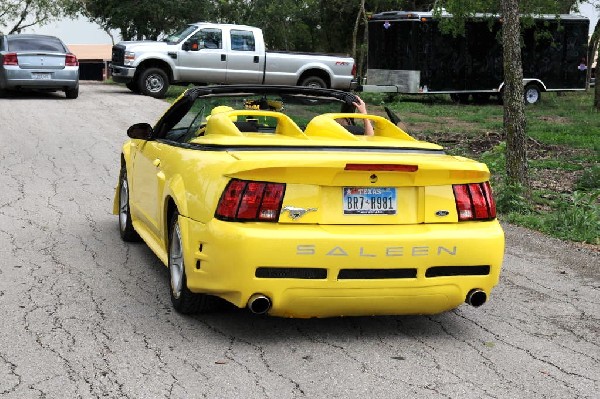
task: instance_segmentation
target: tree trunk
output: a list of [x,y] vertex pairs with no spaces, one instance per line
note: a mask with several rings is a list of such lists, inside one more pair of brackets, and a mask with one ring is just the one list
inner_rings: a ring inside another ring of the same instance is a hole
[[520,26],[518,0],[501,0],[502,12],[504,22],[502,31],[503,47],[503,60],[505,85],[504,90],[504,128],[506,139],[506,168],[508,184],[519,184],[523,186],[528,194],[529,188],[528,169],[526,147],[526,136],[525,131],[526,121],[524,111],[524,100],[523,77],[520,42]]
[[[590,47],[588,57],[588,82],[590,77],[592,66],[594,62],[594,58],[600,50],[600,18],[595,27],[594,32],[590,41]],[[600,83],[598,79],[600,77],[599,68],[598,62],[596,62],[595,81],[594,100],[593,105],[596,111],[600,111]]]

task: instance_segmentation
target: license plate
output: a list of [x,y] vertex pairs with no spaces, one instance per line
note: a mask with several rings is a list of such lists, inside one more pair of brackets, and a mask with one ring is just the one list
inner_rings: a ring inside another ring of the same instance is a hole
[[392,215],[397,213],[397,203],[396,188],[390,187],[379,187],[375,188],[363,187],[344,187],[343,194],[344,214],[381,214]]
[[47,80],[51,79],[51,73],[32,73],[32,75],[33,79],[38,80]]

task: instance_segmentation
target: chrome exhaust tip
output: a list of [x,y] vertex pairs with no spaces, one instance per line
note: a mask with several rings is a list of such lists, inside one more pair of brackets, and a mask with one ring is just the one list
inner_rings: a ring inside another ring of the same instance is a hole
[[487,294],[481,289],[473,289],[467,294],[465,302],[470,305],[474,307],[478,307],[484,304],[487,300]]
[[248,307],[251,312],[255,314],[266,314],[270,309],[272,304],[270,298],[262,294],[255,294],[250,297],[248,303]]

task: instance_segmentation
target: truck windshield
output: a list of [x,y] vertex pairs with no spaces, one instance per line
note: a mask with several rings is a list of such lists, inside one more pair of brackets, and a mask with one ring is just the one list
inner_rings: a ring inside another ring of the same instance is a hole
[[173,34],[169,35],[163,40],[169,44],[177,44],[183,40],[191,34],[197,29],[197,27],[193,25],[189,25]]

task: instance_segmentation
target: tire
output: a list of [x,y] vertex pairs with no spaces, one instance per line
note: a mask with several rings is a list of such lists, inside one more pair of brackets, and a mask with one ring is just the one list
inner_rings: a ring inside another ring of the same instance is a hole
[[122,240],[128,242],[136,242],[141,240],[138,234],[133,228],[129,204],[129,188],[125,166],[123,166],[120,172],[119,183],[119,230]]
[[213,298],[208,295],[193,293],[188,289],[183,252],[183,241],[179,224],[179,214],[176,210],[170,219],[169,228],[168,259],[169,277],[169,286],[171,301],[174,308],[177,312],[184,314],[191,314],[205,312],[211,310],[213,306],[212,303]]
[[324,80],[317,76],[311,76],[304,78],[300,84],[300,86],[304,86],[314,88],[327,88],[327,85]]
[[451,100],[455,103],[460,104],[464,104],[468,103],[470,94],[460,93],[461,94],[456,93],[452,93],[451,95],[450,93]]
[[165,95],[169,87],[168,77],[164,70],[159,68],[148,68],[141,72],[138,79],[138,86],[141,94],[157,98],[164,98]]
[[71,89],[66,89],[65,91],[65,95],[67,99],[74,99],[78,98],[79,92],[79,86],[76,87]]
[[137,81],[132,81],[125,84],[128,89],[134,93],[138,94],[140,93],[140,89]]
[[473,99],[475,103],[480,104],[485,104],[489,102],[491,95],[488,93],[476,93],[474,94],[473,95]]
[[530,84],[525,87],[524,92],[524,98],[525,104],[530,105],[536,104],[541,98],[541,92],[538,86],[534,84]]

